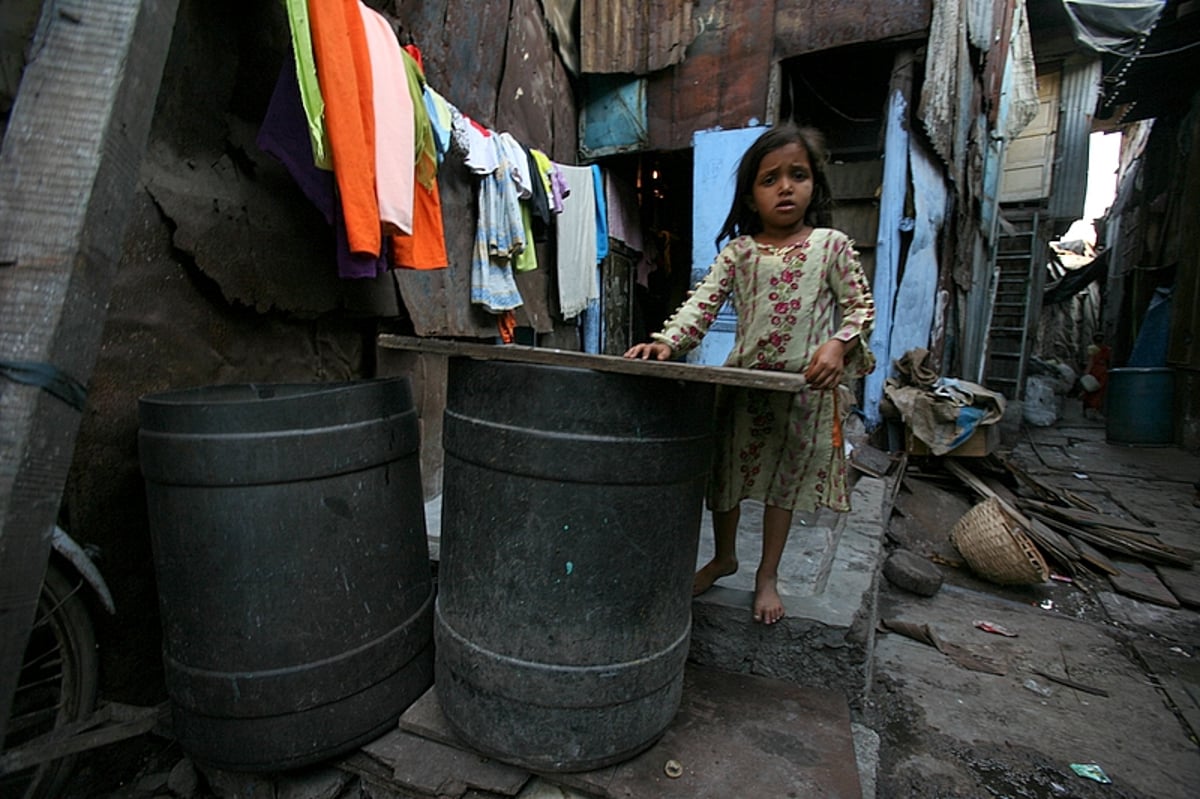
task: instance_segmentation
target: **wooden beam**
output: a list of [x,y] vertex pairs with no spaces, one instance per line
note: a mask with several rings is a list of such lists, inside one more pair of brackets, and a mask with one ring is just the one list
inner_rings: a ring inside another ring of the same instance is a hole
[[598,355],[547,348],[539,348],[520,345],[497,345],[383,334],[378,337],[379,347],[403,349],[436,354],[590,369],[632,375],[729,385],[768,390],[795,392],[805,387],[804,377],[798,374],[677,362],[628,359],[620,356]]
[[[64,0],[43,3],[43,14],[0,152],[0,361],[35,365],[73,385],[86,384],[94,368],[113,279],[120,258],[131,196],[136,184],[179,0]],[[80,409],[40,388],[8,379],[0,383],[0,740],[4,734],[49,552],[51,535],[78,432]]]
[[151,731],[159,724],[170,717],[170,709],[167,702],[151,707],[141,707],[111,703],[103,706],[88,718],[55,729],[14,749],[9,749],[0,755],[0,774],[13,773],[64,757],[128,739]]

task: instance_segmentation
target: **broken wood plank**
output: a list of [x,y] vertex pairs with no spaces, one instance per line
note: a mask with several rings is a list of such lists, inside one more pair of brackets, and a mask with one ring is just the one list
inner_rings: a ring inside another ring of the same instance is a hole
[[1050,502],[1063,502],[1065,498],[1056,490],[1038,480],[1020,467],[1006,459],[1002,459],[1003,466],[1026,488],[1040,499]]
[[1099,527],[1088,527],[1074,526],[1060,519],[1049,516],[1036,516],[1039,520],[1067,535],[1073,541],[1081,540],[1103,549],[1143,560],[1151,563],[1191,568],[1193,563],[1191,556],[1154,540],[1134,537],[1131,533]]
[[1031,518],[1032,527],[1026,532],[1034,541],[1045,550],[1054,556],[1057,561],[1073,575],[1075,572],[1075,565],[1081,558],[1079,550],[1067,537],[1063,536],[1036,518]]
[[163,715],[170,712],[166,702],[150,707],[137,707],[125,705],[104,705],[89,717],[53,730],[16,748],[5,751],[0,757],[0,774],[12,773],[68,756],[138,736],[151,731]]
[[1086,542],[1073,535],[1068,536],[1080,554],[1082,561],[1102,572],[1109,575],[1115,575],[1120,574],[1120,570],[1104,555]]
[[1160,579],[1164,584],[1180,601],[1185,607],[1200,608],[1200,571],[1193,569],[1183,569],[1169,566],[1159,565],[1156,570]]
[[768,390],[795,392],[804,388],[806,384],[803,375],[790,373],[668,361],[654,361],[511,344],[499,345],[382,334],[377,339],[380,347],[410,350],[435,354],[589,369],[630,375],[729,385]]
[[1135,522],[1131,522],[1111,515],[1075,508],[1058,506],[1035,500],[1021,500],[1021,505],[1027,509],[1037,510],[1045,514],[1054,515],[1073,524],[1085,526],[1097,526],[1113,528],[1157,536],[1162,532],[1158,529]]
[[982,479],[954,460],[947,460],[943,466],[969,487],[985,498],[995,498],[1009,515],[1010,514],[1026,531],[1033,527],[1031,520],[1018,508],[995,491]]
[[468,789],[473,788],[505,796],[516,796],[531,776],[527,771],[495,761],[460,746],[451,746],[397,729],[363,746],[362,751],[392,768],[392,778],[398,787],[440,796],[462,796]]
[[1110,575],[1109,579],[1115,590],[1124,595],[1172,608],[1181,608],[1181,603],[1161,581],[1153,570],[1141,562],[1118,560],[1113,562],[1122,572],[1117,575]]
[[853,467],[870,476],[878,478],[885,477],[897,462],[890,454],[869,444],[864,443],[854,447],[849,458],[850,463]]

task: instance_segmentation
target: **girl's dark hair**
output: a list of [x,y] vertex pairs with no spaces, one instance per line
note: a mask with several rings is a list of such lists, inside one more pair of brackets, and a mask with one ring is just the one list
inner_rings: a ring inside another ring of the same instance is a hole
[[832,223],[833,200],[827,172],[828,155],[823,135],[815,128],[798,126],[789,122],[768,129],[747,149],[738,166],[735,191],[730,211],[715,241],[719,250],[723,241],[742,235],[754,235],[762,230],[761,218],[750,206],[755,178],[762,161],[767,154],[788,144],[800,144],[807,152],[812,167],[813,195],[803,221],[813,227],[829,227]]

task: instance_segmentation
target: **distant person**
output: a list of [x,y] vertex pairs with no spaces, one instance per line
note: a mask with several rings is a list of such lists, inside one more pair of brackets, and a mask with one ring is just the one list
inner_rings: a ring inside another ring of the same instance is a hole
[[1093,334],[1092,344],[1087,349],[1088,356],[1084,374],[1080,380],[1082,391],[1081,395],[1084,418],[1092,418],[1093,413],[1097,419],[1102,415],[1112,356],[1110,347],[1104,343],[1102,334]]
[[755,580],[753,620],[772,625],[786,614],[778,590],[778,569],[795,509],[813,510],[822,505],[841,511],[849,510],[838,388],[843,375],[861,377],[872,370],[875,360],[863,340],[870,333],[876,309],[852,241],[843,233],[830,228],[832,199],[826,171],[827,152],[819,132],[789,124],[769,129],[752,144],[739,162],[734,200],[716,242],[731,239],[721,250],[706,277],[651,342],[631,346],[624,357],[667,360],[696,347],[728,298],[738,314],[735,341],[726,366],[803,373],[808,386],[798,393],[719,387],[717,406],[717,449],[706,500],[713,516],[715,555],[694,577],[693,595],[705,592],[718,579],[738,571],[737,532],[742,499],[764,502],[762,553]]

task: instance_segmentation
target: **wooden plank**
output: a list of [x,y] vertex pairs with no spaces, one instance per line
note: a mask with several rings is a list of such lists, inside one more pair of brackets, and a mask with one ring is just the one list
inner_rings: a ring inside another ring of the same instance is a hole
[[897,460],[889,453],[865,443],[854,447],[850,455],[849,461],[851,465],[869,476],[881,478],[887,475],[895,464]]
[[878,238],[879,212],[877,201],[864,201],[851,200],[847,201],[839,201],[833,210],[834,226],[844,232],[854,240],[856,249],[873,248]]
[[1095,546],[1152,563],[1191,568],[1192,564],[1191,556],[1157,543],[1130,539],[1129,536],[1134,534],[1097,527],[1086,527],[1074,526],[1045,515],[1041,520],[1068,535],[1074,541],[1082,540]]
[[1185,607],[1200,608],[1200,570],[1192,569],[1184,569],[1160,565],[1155,568],[1162,583],[1180,600]]
[[1128,596],[1172,608],[1181,608],[1181,603],[1159,579],[1153,570],[1140,562],[1120,560],[1113,563],[1122,571],[1117,575],[1112,575],[1108,578],[1116,591]]
[[106,705],[86,719],[59,728],[0,755],[0,774],[16,772],[57,759],[141,735],[154,729],[162,718],[170,714],[166,703],[151,707],[139,707]]
[[795,392],[805,388],[804,376],[790,373],[704,365],[670,361],[654,361],[625,358],[621,356],[601,355],[519,345],[496,345],[382,334],[377,338],[380,347],[412,350],[436,354],[590,369],[621,374],[729,385],[768,390]]
[[1100,526],[1142,533],[1154,536],[1158,536],[1162,531],[1136,522],[1131,522],[1109,514],[1098,513],[1077,508],[1060,507],[1035,500],[1025,500],[1021,503],[1026,507],[1049,515],[1053,515],[1073,524],[1087,526]]
[[1120,574],[1120,569],[1113,564],[1107,557],[1089,544],[1075,536],[1070,534],[1069,539],[1079,552],[1082,561],[1109,575],[1115,575]]
[[[0,359],[44,364],[86,385],[99,351],[106,309],[120,255],[128,215],[174,25],[178,0],[93,0],[68,14],[56,3],[44,3],[35,57],[26,68],[0,152]],[[50,539],[79,428],[80,410],[33,386],[13,383],[0,390],[0,573],[0,738],[4,737],[21,662],[49,553]]]
[[832,194],[836,202],[841,203],[851,200],[866,200],[877,203],[882,181],[882,161],[878,159],[863,161],[855,161],[830,164],[826,170]]

